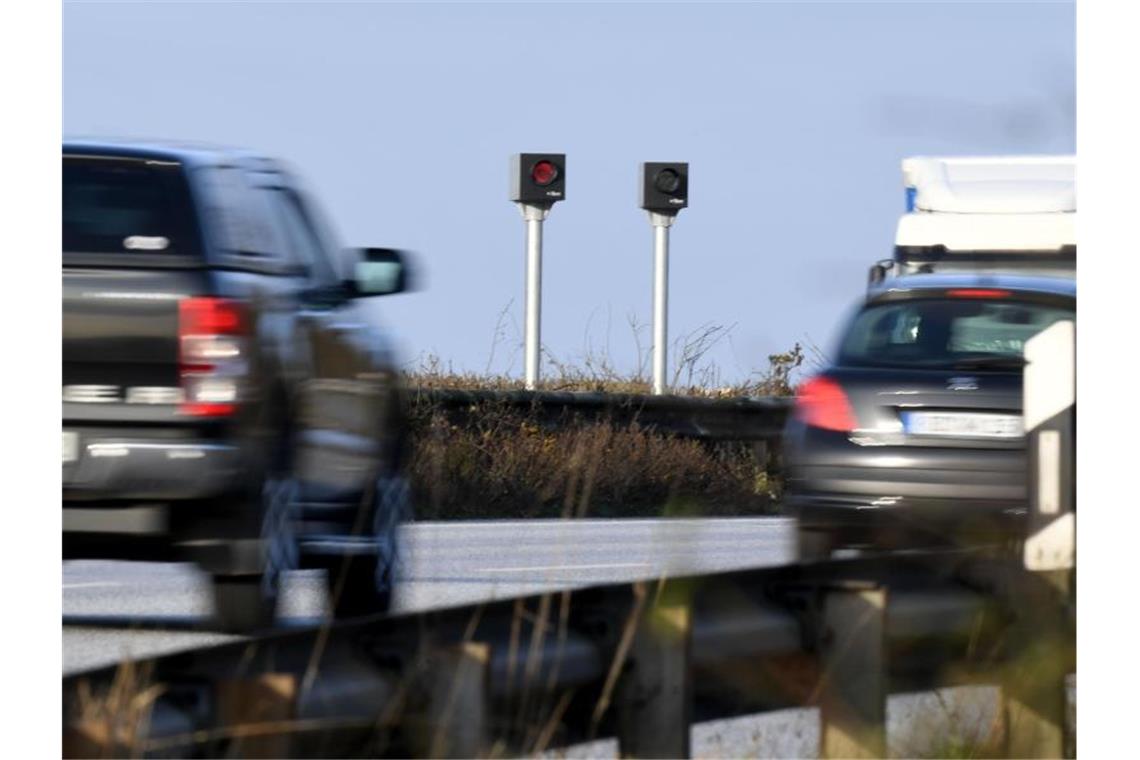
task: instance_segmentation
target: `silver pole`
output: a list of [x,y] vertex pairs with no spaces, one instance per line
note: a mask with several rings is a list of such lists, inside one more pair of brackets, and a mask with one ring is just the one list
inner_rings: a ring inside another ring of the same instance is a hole
[[667,354],[668,328],[667,324],[668,308],[668,271],[669,229],[674,217],[667,215],[650,212],[650,217],[654,230],[655,267],[654,276],[654,331],[653,354],[653,394],[660,395],[665,394],[667,389]]
[[535,390],[540,374],[541,288],[542,224],[549,209],[528,205],[521,206],[527,229],[526,239],[526,278],[525,351],[524,355],[525,371],[525,387],[529,390]]

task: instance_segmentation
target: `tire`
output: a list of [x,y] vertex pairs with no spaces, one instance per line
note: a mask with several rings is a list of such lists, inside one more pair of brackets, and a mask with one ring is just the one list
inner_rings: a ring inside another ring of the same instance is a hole
[[299,551],[293,523],[293,512],[297,497],[297,484],[290,476],[266,478],[260,492],[260,516],[259,537],[262,547],[260,573],[246,575],[214,575],[213,588],[216,623],[223,631],[244,632],[268,628],[274,625],[284,574],[299,566]]
[[817,530],[801,527],[797,527],[797,562],[802,563],[818,562],[830,559],[833,551],[836,547],[836,540],[831,532],[824,530]]
[[212,582],[216,621],[220,629],[227,632],[244,633],[265,629],[272,626],[276,615],[277,601],[276,595],[267,597],[263,591],[263,577],[259,575],[251,576],[214,576]]
[[330,564],[326,573],[326,584],[333,617],[340,618],[386,613],[390,610],[400,556],[399,525],[410,521],[412,512],[410,489],[407,479],[402,475],[379,477],[374,491],[371,527],[369,532],[376,549],[375,553],[356,554]]

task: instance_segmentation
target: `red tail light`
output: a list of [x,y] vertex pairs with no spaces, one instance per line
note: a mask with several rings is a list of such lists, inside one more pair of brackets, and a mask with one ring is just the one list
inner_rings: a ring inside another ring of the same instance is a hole
[[846,394],[838,382],[826,377],[820,376],[806,382],[798,388],[795,412],[795,416],[811,426],[830,430],[848,432],[854,430],[857,425],[855,415]]
[[1007,290],[982,288],[962,288],[960,289],[952,289],[947,291],[948,297],[965,298],[996,299],[1007,298],[1011,296],[1011,292]]
[[179,409],[182,414],[199,417],[229,416],[236,411],[241,380],[247,371],[244,353],[247,317],[243,305],[235,301],[212,297],[191,297],[179,302],[179,350],[180,378],[184,397]]

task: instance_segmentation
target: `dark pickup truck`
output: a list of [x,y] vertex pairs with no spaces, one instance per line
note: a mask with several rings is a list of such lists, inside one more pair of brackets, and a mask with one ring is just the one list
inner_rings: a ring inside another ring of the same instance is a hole
[[249,630],[272,624],[282,572],[302,566],[326,569],[334,614],[347,615],[384,611],[391,597],[399,522],[411,518],[408,485],[403,473],[407,452],[403,395],[389,339],[354,312],[357,299],[404,291],[408,275],[403,255],[390,249],[340,249],[312,201],[278,162],[243,151],[192,146],[101,141],[63,144],[63,410],[63,557],[196,561],[212,578],[218,623],[227,630]]

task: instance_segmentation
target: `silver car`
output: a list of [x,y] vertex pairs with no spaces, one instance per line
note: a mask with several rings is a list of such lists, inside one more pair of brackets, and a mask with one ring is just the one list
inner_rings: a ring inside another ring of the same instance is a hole
[[785,432],[786,507],[797,517],[800,559],[824,559],[840,548],[891,548],[954,544],[1019,537],[1027,514],[1025,441],[1021,422],[1023,343],[1056,321],[1075,319],[1076,285],[1072,278],[987,274],[930,274],[895,277],[876,283],[845,328],[830,366],[800,386]]

